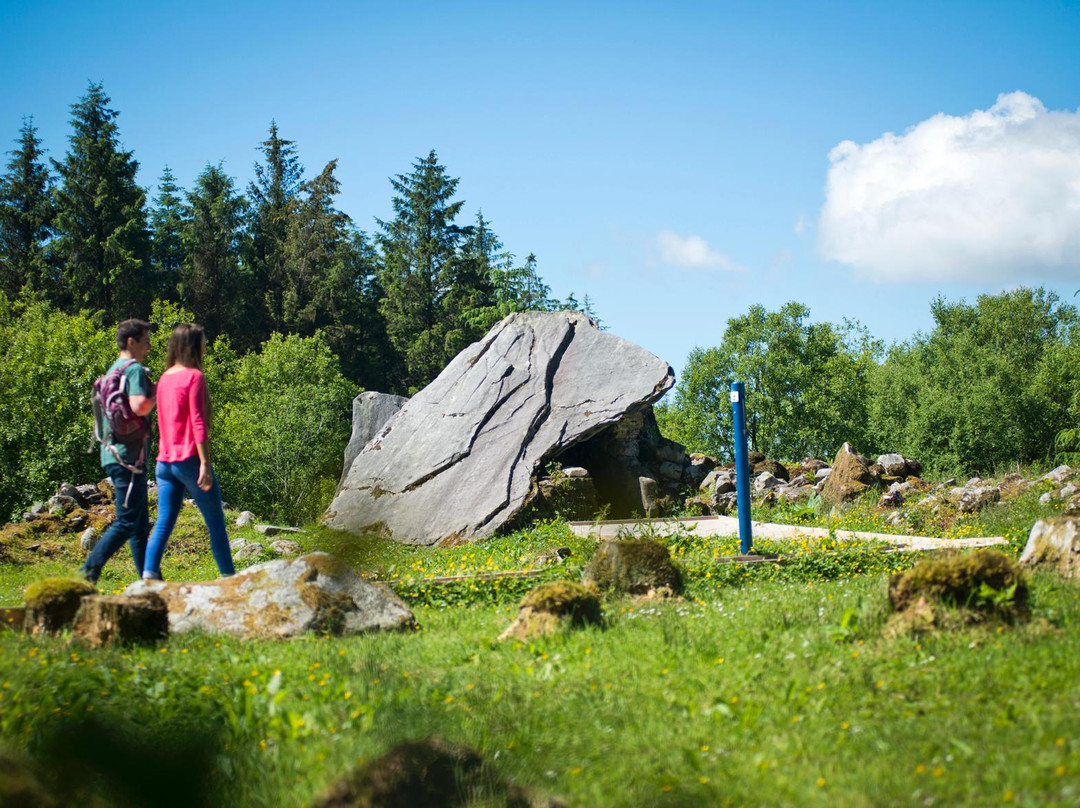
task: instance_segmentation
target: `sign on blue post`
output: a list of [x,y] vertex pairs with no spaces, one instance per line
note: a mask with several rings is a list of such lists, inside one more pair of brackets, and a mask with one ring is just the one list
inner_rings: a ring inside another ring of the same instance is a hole
[[752,536],[750,506],[750,488],[748,455],[746,431],[745,387],[743,382],[734,382],[731,386],[730,396],[734,429],[735,459],[740,545],[740,550],[743,555],[748,555],[752,549]]

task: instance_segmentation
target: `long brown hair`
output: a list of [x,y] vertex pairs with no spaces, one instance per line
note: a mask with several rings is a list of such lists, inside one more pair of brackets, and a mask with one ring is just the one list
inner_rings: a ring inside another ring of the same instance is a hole
[[175,327],[170,336],[167,347],[166,368],[178,364],[191,368],[202,369],[205,346],[205,335],[202,326],[195,324],[180,324]]

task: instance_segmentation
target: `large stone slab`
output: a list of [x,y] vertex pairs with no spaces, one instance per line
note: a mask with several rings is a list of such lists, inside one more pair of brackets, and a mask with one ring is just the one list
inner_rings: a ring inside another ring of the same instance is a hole
[[424,545],[481,538],[492,534],[516,515],[527,501],[533,476],[546,460],[660,398],[673,385],[672,367],[633,343],[600,330],[590,318],[577,312],[530,312],[510,315],[477,342],[458,355],[434,381],[411,399],[357,455],[324,519],[332,527],[358,533],[378,528],[400,542]]
[[410,609],[390,590],[362,579],[350,567],[327,553],[312,553],[296,559],[272,561],[250,567],[232,577],[206,582],[187,583],[169,582],[138,582],[129,586],[123,594],[136,595],[152,592],[160,596],[168,607],[170,632],[180,632],[195,629],[233,634],[244,637],[290,637],[306,632],[344,634],[412,628],[416,621]]

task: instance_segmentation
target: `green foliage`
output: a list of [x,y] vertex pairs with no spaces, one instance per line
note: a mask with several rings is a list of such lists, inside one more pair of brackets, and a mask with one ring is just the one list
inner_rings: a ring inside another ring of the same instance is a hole
[[145,316],[154,292],[150,276],[150,252],[144,192],[136,183],[138,164],[132,153],[121,149],[116,119],[119,113],[109,107],[110,100],[100,84],[90,83],[86,95],[72,106],[70,148],[64,162],[53,162],[61,180],[54,196],[57,210],[55,251],[59,262],[63,285],[58,298],[74,307],[105,311],[107,321],[115,322],[130,317]]
[[55,291],[53,275],[47,253],[47,244],[53,233],[54,208],[51,197],[52,178],[43,159],[44,153],[32,118],[24,118],[18,141],[19,148],[13,151],[5,174],[0,177],[0,290],[14,298],[25,285],[35,292]]
[[13,302],[0,295],[0,429],[0,520],[5,521],[35,500],[49,496],[61,481],[80,482],[100,479],[102,475],[97,454],[86,453],[92,437],[92,419],[89,397],[92,381],[106,370],[116,354],[115,337],[103,328],[100,319],[82,314],[64,314],[46,302],[30,299]]
[[216,411],[211,436],[215,467],[227,498],[257,512],[296,522],[314,517],[327,503],[325,497],[340,473],[343,453],[350,433],[350,404],[358,389],[342,377],[338,364],[320,333],[310,337],[272,335],[259,352],[247,354],[223,369],[217,391],[210,389]]
[[773,313],[756,304],[744,315],[729,320],[719,347],[692,350],[673,399],[656,413],[664,434],[695,450],[726,458],[733,456],[733,437],[729,392],[732,381],[746,382],[747,434],[750,448],[776,458],[796,459],[808,454],[830,457],[844,440],[864,446],[868,380],[880,347],[859,325],[847,322],[842,326],[808,322],[809,309],[792,301]]
[[177,185],[171,169],[166,165],[157,184],[158,194],[150,211],[151,245],[151,261],[158,294],[170,296],[176,288],[178,273],[184,259],[183,231],[184,219],[184,210],[181,197],[182,189]]
[[940,298],[931,305],[935,326],[931,333],[893,347],[871,381],[870,429],[873,443],[921,460],[929,468],[967,473],[992,470],[998,464],[1047,460],[1052,454],[1055,436],[1080,420],[1080,319],[1075,308],[1062,303],[1052,291],[1023,288],[996,295],[981,295],[973,306],[964,302],[949,303]]

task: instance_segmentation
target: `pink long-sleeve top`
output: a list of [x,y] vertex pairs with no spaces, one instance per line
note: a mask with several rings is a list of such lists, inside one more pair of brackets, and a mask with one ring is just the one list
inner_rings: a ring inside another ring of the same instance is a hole
[[163,373],[157,384],[157,410],[159,430],[159,449],[156,460],[166,462],[179,462],[198,454],[196,444],[208,442],[210,415],[210,405],[204,375],[199,369],[181,367],[175,371]]

